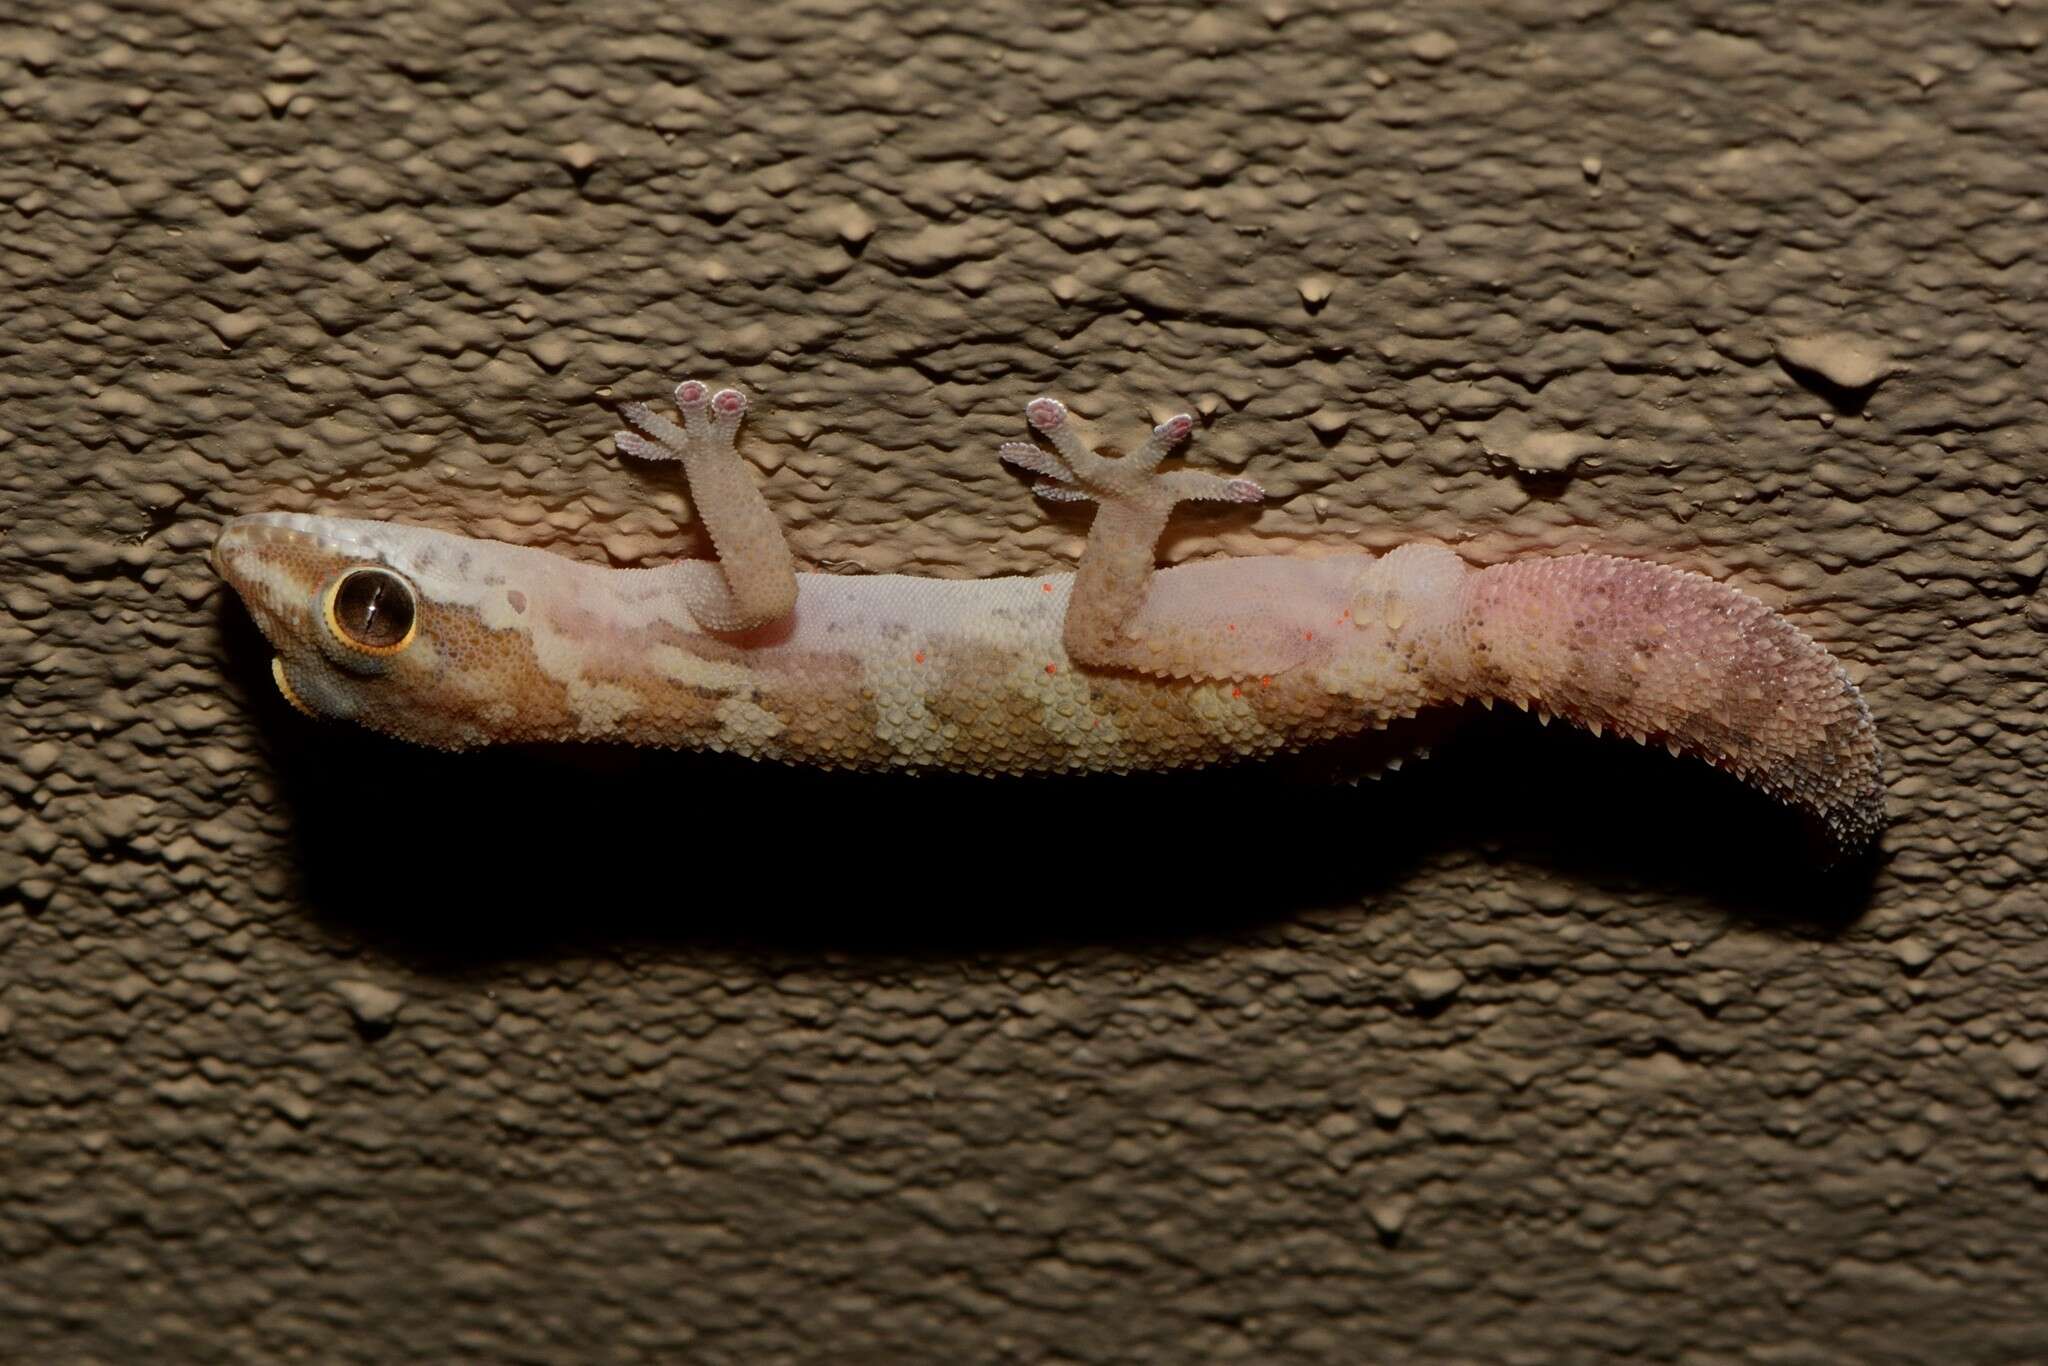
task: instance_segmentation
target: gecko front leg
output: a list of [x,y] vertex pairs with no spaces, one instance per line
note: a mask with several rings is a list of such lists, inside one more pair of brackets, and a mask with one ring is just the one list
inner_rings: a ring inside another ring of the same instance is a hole
[[1139,448],[1122,456],[1106,456],[1092,449],[1077,432],[1064,405],[1051,397],[1038,397],[1026,406],[1027,421],[1054,447],[1052,453],[1026,442],[1005,443],[998,452],[1004,461],[1045,477],[1036,487],[1038,495],[1060,501],[1094,500],[1099,506],[1079,563],[1063,626],[1063,648],[1080,664],[1177,677],[1225,677],[1262,672],[1260,660],[1236,656],[1201,622],[1182,622],[1178,617],[1144,621],[1142,612],[1154,577],[1154,549],[1172,510],[1184,501],[1258,502],[1265,494],[1255,481],[1186,470],[1158,473],[1159,462],[1192,431],[1193,418],[1182,413],[1157,426]]
[[675,400],[684,422],[681,429],[640,403],[623,403],[619,413],[642,433],[622,430],[613,436],[618,451],[640,458],[681,462],[690,491],[714,547],[723,583],[684,580],[681,590],[689,614],[704,631],[743,632],[787,618],[795,606],[797,590],[793,558],[786,539],[736,447],[735,436],[747,405],[745,395],[730,387],[713,394],[703,382],[688,379],[676,387]]

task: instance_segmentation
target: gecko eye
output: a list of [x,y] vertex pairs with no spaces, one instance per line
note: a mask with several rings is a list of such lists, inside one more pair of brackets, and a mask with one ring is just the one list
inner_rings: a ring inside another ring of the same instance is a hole
[[399,575],[382,568],[359,568],[342,573],[324,594],[323,610],[327,625],[337,640],[358,652],[380,657],[396,654],[411,643],[417,632],[416,599],[411,585]]

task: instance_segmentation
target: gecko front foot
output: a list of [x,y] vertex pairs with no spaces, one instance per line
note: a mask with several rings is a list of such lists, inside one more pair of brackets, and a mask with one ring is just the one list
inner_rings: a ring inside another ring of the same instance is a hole
[[621,416],[639,430],[614,433],[615,448],[637,458],[680,461],[699,514],[712,541],[724,582],[708,583],[700,577],[678,576],[678,588],[693,620],[705,631],[744,631],[782,620],[793,610],[797,591],[793,558],[785,538],[736,447],[736,434],[748,404],[743,393],[731,387],[712,393],[703,382],[688,379],[677,386],[674,397],[683,421],[681,428],[637,401],[620,405]]
[[1080,561],[1063,626],[1063,645],[1075,661],[1096,667],[1132,669],[1172,677],[1221,677],[1262,672],[1254,661],[1240,661],[1221,648],[1207,621],[1165,619],[1140,623],[1154,569],[1153,552],[1170,513],[1179,503],[1199,500],[1256,503],[1266,495],[1255,481],[1190,470],[1157,471],[1164,457],[1193,430],[1193,417],[1181,413],[1156,426],[1138,449],[1123,455],[1101,454],[1083,440],[1063,403],[1043,395],[1026,405],[1027,421],[1052,447],[1051,452],[1028,442],[1005,443],[998,452],[1004,461],[1043,477],[1034,487],[1038,495],[1060,501],[1095,501],[1100,505]]

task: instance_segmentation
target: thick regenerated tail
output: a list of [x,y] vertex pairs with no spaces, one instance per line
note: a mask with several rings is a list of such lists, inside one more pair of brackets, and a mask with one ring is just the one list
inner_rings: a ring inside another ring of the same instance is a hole
[[1836,660],[1791,623],[1754,598],[1703,576],[1643,561],[1584,554],[1502,564],[1471,574],[1461,586],[1459,620],[1469,655],[1470,697],[1504,701],[1569,718],[1597,732],[1608,729],[1705,759],[1817,819],[1842,853],[1853,853],[1870,843],[1884,824],[1883,761],[1868,709]]

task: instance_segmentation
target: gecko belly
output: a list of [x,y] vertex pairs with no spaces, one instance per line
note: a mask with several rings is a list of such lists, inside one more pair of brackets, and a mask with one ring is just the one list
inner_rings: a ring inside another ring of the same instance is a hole
[[1011,773],[1172,768],[1259,756],[1359,731],[1403,710],[1383,694],[1334,693],[1324,670],[1342,627],[1342,597],[1365,556],[1234,562],[1229,577],[1197,564],[1159,574],[1165,605],[1184,591],[1214,605],[1235,595],[1243,611],[1219,614],[1211,628],[1225,640],[1249,641],[1246,658],[1259,669],[1216,679],[1174,679],[1078,665],[1061,644],[1071,574],[957,582],[893,576],[798,575],[798,604],[789,624],[733,640],[696,636],[654,656],[644,714],[620,716],[620,737],[637,743],[685,745],[836,766]]

